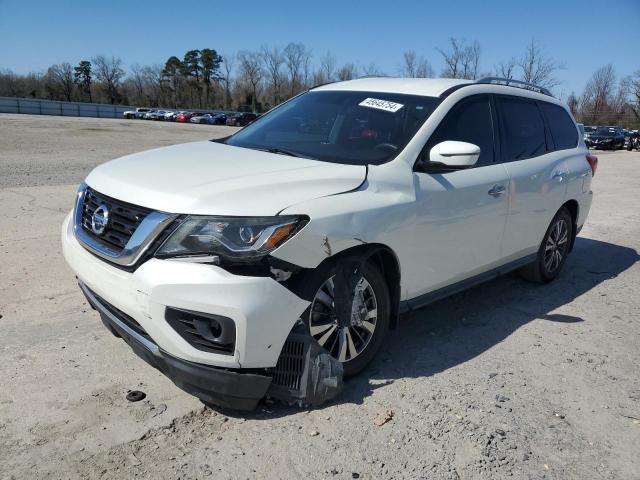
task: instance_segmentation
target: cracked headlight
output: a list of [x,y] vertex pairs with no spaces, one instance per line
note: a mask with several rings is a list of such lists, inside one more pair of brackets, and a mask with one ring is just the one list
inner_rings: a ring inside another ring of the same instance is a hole
[[281,245],[290,238],[306,224],[309,218],[302,216],[246,217],[229,217],[189,216],[168,238],[157,251],[156,256],[163,257],[197,256],[216,255],[229,260],[242,261],[252,261],[262,258]]

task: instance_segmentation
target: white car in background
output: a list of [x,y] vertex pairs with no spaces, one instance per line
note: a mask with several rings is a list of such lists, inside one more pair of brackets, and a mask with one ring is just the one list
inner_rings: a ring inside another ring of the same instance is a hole
[[143,118],[144,115],[152,110],[151,108],[140,107],[133,110],[131,110],[123,112],[123,117],[126,119],[139,119]]
[[164,120],[167,113],[167,111],[165,110],[151,110],[151,111],[145,114],[143,118],[147,120]]
[[338,394],[344,376],[357,374],[374,358],[399,315],[518,268],[526,278],[546,284],[559,275],[591,207],[591,183],[598,161],[588,151],[566,106],[540,87],[492,77],[480,80],[369,78],[323,85],[289,100],[227,139],[178,145],[127,156],[96,167],[79,189],[75,208],[62,227],[63,252],[88,300],[114,335],[124,338],[137,354],[205,403],[250,410],[265,396],[315,405]]

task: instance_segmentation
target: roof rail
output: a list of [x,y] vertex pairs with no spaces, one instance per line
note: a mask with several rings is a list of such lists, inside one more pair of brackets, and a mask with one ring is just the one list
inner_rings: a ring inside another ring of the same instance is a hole
[[553,97],[550,91],[546,88],[535,85],[524,81],[507,78],[489,76],[476,80],[475,84],[492,84],[508,86],[525,89]]

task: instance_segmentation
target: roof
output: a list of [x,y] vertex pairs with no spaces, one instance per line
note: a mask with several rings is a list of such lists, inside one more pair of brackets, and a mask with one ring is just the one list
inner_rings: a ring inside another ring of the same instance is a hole
[[313,90],[342,91],[363,91],[406,94],[437,97],[452,87],[465,84],[476,83],[470,80],[439,78],[438,79],[414,78],[374,77],[366,77],[358,79],[327,84],[318,87]]

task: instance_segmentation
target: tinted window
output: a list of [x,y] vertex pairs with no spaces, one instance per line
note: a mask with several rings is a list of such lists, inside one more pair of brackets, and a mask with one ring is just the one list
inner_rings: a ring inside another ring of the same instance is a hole
[[476,166],[491,164],[494,160],[494,141],[489,96],[479,96],[463,100],[454,106],[446,116],[429,140],[423,152],[428,157],[428,153],[434,145],[447,140],[461,141],[474,144],[480,147],[481,153]]
[[278,152],[287,152],[293,155],[335,163],[362,165],[371,164],[378,165],[391,160],[403,149],[437,106],[438,99],[431,97],[375,92],[343,91],[322,90],[305,93],[283,104],[228,139],[226,143],[234,146]]
[[546,147],[545,128],[541,114],[535,101],[511,97],[497,97],[501,115],[503,153],[505,161],[512,161],[530,158],[543,154],[547,151]]
[[544,102],[540,104],[548,123],[552,135],[556,150],[568,149],[576,147],[578,142],[578,137],[574,122],[564,108]]

